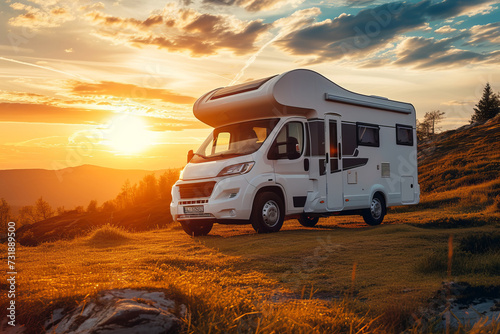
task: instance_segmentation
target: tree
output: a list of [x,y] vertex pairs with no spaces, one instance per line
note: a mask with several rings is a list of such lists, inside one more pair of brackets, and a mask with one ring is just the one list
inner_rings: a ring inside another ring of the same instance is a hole
[[168,169],[161,175],[158,182],[158,186],[160,195],[160,199],[166,199],[166,200],[170,201],[171,197],[171,191],[172,187],[179,177],[179,170],[172,169]]
[[438,110],[433,110],[435,111],[427,112],[424,116],[424,120],[417,123],[417,136],[418,140],[423,140],[433,138],[435,134],[435,132],[440,130],[440,127],[437,125],[443,120],[445,112],[442,112]]
[[112,200],[110,200],[103,203],[101,209],[102,212],[106,212],[110,213],[115,211],[116,209],[116,207]]
[[35,203],[35,213],[37,217],[37,220],[44,220],[54,216],[54,211],[50,205],[49,204],[49,203],[44,200],[43,201],[43,197],[40,197]]
[[430,125],[428,122],[422,121],[417,120],[417,139],[418,141],[422,141],[428,138],[429,138],[430,129]]
[[37,217],[35,213],[34,207],[30,205],[26,206],[22,206],[19,210],[18,220],[20,225],[31,224],[35,223],[37,220],[38,222]]
[[7,231],[7,225],[10,220],[10,210],[11,210],[10,206],[4,198],[1,198],[0,201],[0,222],[2,229],[2,231],[5,226],[5,231]]
[[137,190],[136,199],[135,197],[136,203],[148,203],[158,198],[158,183],[154,174],[150,174],[145,176],[140,182]]
[[57,215],[61,215],[65,213],[66,211],[64,206],[59,206],[59,208],[58,206],[56,210],[57,214]]
[[87,212],[89,213],[93,213],[97,212],[97,201],[95,200],[91,200],[88,205],[87,208]]
[[486,84],[483,90],[483,94],[480,100],[476,105],[474,109],[474,113],[471,118],[471,123],[476,122],[483,122],[496,116],[500,111],[500,99],[498,95],[494,94],[489,83]]
[[423,119],[429,123],[430,131],[431,136],[434,136],[436,131],[439,131],[441,128],[437,125],[443,120],[445,112],[441,112],[440,110],[433,110],[435,111],[427,112],[425,115]]

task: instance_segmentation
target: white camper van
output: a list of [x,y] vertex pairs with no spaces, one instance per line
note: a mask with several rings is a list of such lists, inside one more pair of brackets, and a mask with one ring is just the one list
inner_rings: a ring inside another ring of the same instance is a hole
[[190,150],[187,164],[173,188],[170,210],[174,220],[180,222],[185,232],[191,235],[207,235],[214,224],[241,224],[250,223],[258,233],[279,232],[285,218],[297,218],[303,226],[313,227],[319,218],[337,214],[361,214],[368,225],[381,224],[388,206],[418,204],[420,191],[417,176],[416,149],[416,117],[414,107],[410,104],[391,100],[382,97],[362,95],[346,90],[314,71],[298,69],[283,74],[210,91],[198,99],[193,108],[195,117],[213,127],[213,131],[194,154]]

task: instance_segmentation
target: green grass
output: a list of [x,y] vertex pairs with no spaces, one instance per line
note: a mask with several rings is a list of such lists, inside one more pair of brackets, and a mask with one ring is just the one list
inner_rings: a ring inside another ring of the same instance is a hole
[[[435,268],[421,270],[420,263],[431,258],[446,249],[449,235],[453,234],[458,241],[471,233],[490,234],[498,229],[493,224],[463,228],[422,228],[405,224],[396,224],[371,227],[360,225],[358,217],[341,217],[320,220],[320,228],[304,228],[295,221],[287,221],[282,232],[259,236],[248,226],[228,226],[216,225],[210,236],[192,239],[176,226],[169,229],[131,233],[107,226],[75,240],[46,243],[36,247],[18,247],[19,322],[24,323],[31,333],[40,333],[42,325],[54,309],[61,307],[73,307],[102,290],[117,288],[130,288],[162,291],[188,307],[188,314],[184,319],[183,333],[247,332],[342,333],[351,332],[376,333],[399,332],[409,326],[411,317],[439,289],[446,270],[438,260]],[[484,261],[493,270],[485,274],[479,272],[480,258],[492,255],[470,254],[457,250],[457,261],[468,261],[479,266],[471,269],[465,265],[455,264],[454,278],[479,284],[500,284],[500,275],[495,274],[494,260]],[[2,296],[0,307],[4,307],[8,301]]]

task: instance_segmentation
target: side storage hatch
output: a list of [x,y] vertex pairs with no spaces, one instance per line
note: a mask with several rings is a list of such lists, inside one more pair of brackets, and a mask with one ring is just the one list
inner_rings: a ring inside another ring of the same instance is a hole
[[402,176],[401,179],[401,199],[402,203],[410,203],[414,202],[415,198],[414,197],[414,189],[415,185],[414,184],[414,180],[413,176]]

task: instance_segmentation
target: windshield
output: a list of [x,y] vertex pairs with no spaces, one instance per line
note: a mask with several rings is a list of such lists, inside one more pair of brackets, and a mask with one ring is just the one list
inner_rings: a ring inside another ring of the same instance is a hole
[[267,119],[265,120],[257,120],[228,125],[217,128],[212,132],[200,147],[190,162],[195,163],[204,162],[208,160],[215,160],[222,159],[234,156],[250,154],[258,150],[279,121],[279,119]]

